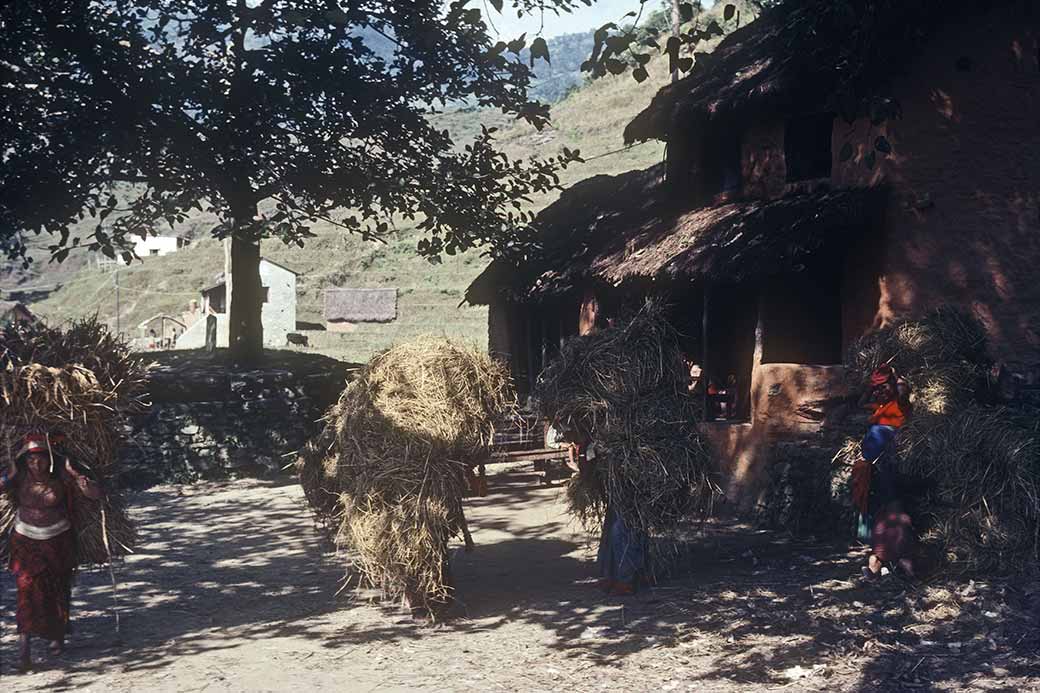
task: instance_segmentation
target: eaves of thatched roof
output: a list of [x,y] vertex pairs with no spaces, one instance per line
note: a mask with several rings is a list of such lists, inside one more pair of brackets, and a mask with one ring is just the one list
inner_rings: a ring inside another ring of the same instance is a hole
[[[585,181],[581,193],[563,197],[539,216],[545,240],[541,256],[517,265],[501,259],[493,262],[468,288],[465,300],[471,304],[488,304],[500,297],[519,302],[552,298],[589,284],[619,285],[633,279],[682,279],[705,282],[742,282],[799,270],[815,255],[845,244],[850,235],[867,228],[880,204],[881,188],[861,188],[794,194],[773,200],[748,200],[685,211],[667,198],[656,169]],[[618,191],[642,190],[642,197],[634,200]]]

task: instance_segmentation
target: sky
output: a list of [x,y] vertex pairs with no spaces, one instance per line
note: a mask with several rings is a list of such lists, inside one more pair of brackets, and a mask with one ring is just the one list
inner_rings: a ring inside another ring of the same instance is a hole
[[[627,12],[639,9],[639,0],[598,0],[590,7],[583,6],[569,14],[562,14],[558,17],[547,13],[543,37],[550,38],[559,34],[590,31],[608,22],[619,21]],[[511,3],[507,0],[502,15],[491,9],[491,19],[502,38],[507,40],[518,36],[526,31],[529,37],[537,33],[541,22],[537,16],[518,19]],[[662,5],[662,0],[646,0],[644,12],[652,11]],[[713,0],[707,0],[703,3],[707,8],[713,4]]]

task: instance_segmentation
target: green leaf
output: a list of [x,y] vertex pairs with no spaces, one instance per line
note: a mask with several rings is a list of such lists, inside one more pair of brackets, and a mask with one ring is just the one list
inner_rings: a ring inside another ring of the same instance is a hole
[[693,68],[694,62],[693,58],[689,57],[683,57],[678,60],[677,66],[680,72],[688,72]]
[[620,75],[625,71],[626,65],[623,61],[612,58],[606,61],[605,65],[608,71],[615,75]]
[[551,65],[550,53],[545,39],[541,37],[537,37],[532,43],[530,49],[530,64],[533,68],[536,59],[544,59],[547,63]]
[[880,152],[886,155],[890,154],[892,152],[892,148],[890,143],[885,136],[878,136],[875,142],[875,149]]
[[633,70],[632,75],[635,80],[640,83],[644,82],[649,77],[648,72],[644,67],[638,67]]
[[492,5],[499,13],[503,13],[503,8],[504,0],[491,0]]
[[519,37],[507,43],[507,49],[511,52],[518,55],[522,51],[526,44],[526,32]]
[[839,158],[840,162],[847,162],[853,156],[854,150],[853,145],[849,142],[845,142],[845,143],[840,151]]
[[680,18],[682,22],[688,22],[692,20],[694,16],[694,7],[692,3],[687,2],[679,3],[679,8]]
[[728,4],[724,7],[723,14],[724,20],[727,21],[731,20],[734,16],[736,12],[736,6],[732,4]]

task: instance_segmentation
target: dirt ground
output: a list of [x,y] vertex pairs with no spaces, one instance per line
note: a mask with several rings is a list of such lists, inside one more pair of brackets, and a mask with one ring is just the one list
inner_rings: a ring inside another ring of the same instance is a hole
[[926,691],[935,690],[1040,691],[1040,600],[1032,584],[965,582],[908,586],[894,578],[866,587],[853,580],[864,558],[862,551],[806,538],[794,539],[725,522],[713,523],[693,538],[675,576],[631,598],[604,598],[595,588],[592,550],[563,513],[560,489],[540,488],[530,477],[514,473],[493,478],[492,494],[473,503],[469,515],[478,549],[469,555],[459,549],[452,560],[461,598],[450,619],[434,625],[416,622],[352,589],[340,591],[344,566],[319,537],[296,485],[250,481],[155,488],[136,495],[134,512],[142,533],[141,549],[118,570],[119,634],[115,628],[112,587],[107,569],[81,573],[73,608],[75,628],[66,655],[55,661],[37,648],[38,673],[15,676],[14,585],[4,572],[1,647],[4,691],[87,689],[97,691],[345,690],[350,691],[760,691],[771,690]]

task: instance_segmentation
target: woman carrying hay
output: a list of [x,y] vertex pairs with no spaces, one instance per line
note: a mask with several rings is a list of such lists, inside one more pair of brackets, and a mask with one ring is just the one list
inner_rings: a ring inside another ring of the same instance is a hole
[[907,421],[911,415],[910,388],[907,382],[898,376],[892,367],[886,364],[874,370],[870,377],[870,386],[860,403],[872,412],[868,421],[869,427],[861,442],[861,458],[855,462],[852,472],[852,488],[853,502],[860,515],[859,534],[862,539],[870,538],[870,509],[876,510],[892,501],[896,495],[897,463],[895,456],[896,433]]
[[[630,525],[609,501],[606,505],[597,556],[599,575],[598,586],[609,594],[623,596],[634,594],[639,580],[644,577],[647,560],[648,539],[640,529]],[[597,447],[588,435],[582,435],[577,445],[579,449],[584,451],[585,463],[579,473],[596,476],[595,465],[607,462],[597,452]]]
[[19,668],[24,672],[32,667],[30,638],[35,635],[50,641],[50,651],[57,656],[62,652],[68,624],[72,579],[77,563],[75,540],[70,521],[72,494],[78,493],[95,500],[103,496],[101,486],[75,469],[66,457],[63,465],[55,459],[54,450],[61,440],[46,434],[27,435],[6,472],[0,473],[0,491],[13,493],[18,509],[10,540],[10,569],[16,577],[17,591],[16,619],[19,636]]

